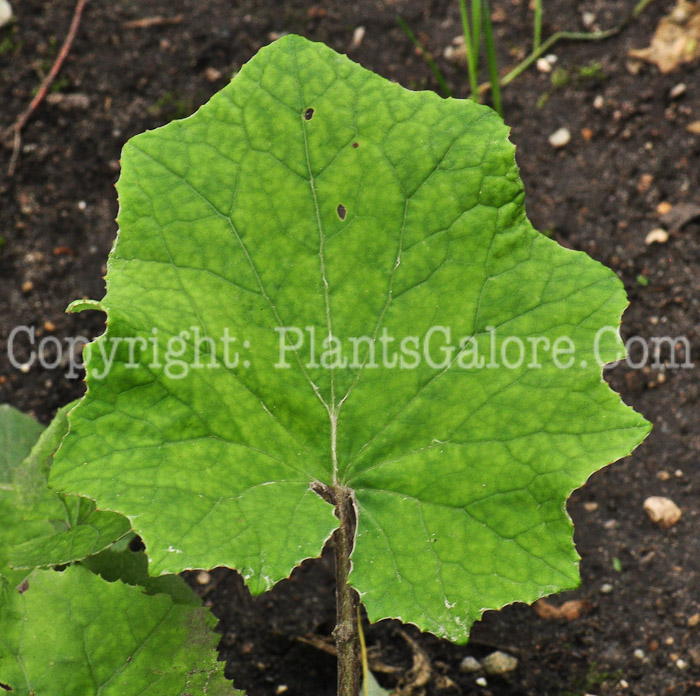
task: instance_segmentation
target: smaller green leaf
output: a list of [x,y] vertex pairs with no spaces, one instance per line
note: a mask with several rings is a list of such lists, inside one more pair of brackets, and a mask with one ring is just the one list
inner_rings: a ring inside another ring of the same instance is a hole
[[57,534],[51,536],[32,539],[15,547],[10,554],[10,565],[16,569],[31,569],[61,565],[85,558],[105,549],[130,531],[130,525],[127,519],[118,513],[93,510],[79,525]]
[[37,506],[42,501],[49,500],[55,504],[56,494],[48,488],[47,483],[53,455],[58,448],[63,437],[68,431],[67,413],[77,402],[73,402],[58,410],[54,418],[46,429],[38,435],[27,454],[17,466],[13,472],[12,479],[14,486],[20,496],[21,503],[27,506]]
[[0,409],[0,483],[9,483],[11,479],[11,472],[29,453],[32,447],[43,430],[43,426],[32,418],[7,404],[1,404]]
[[84,559],[82,563],[94,573],[99,575],[108,582],[113,582],[118,580],[130,585],[142,586],[147,594],[153,594],[164,593],[170,595],[175,603],[200,606],[201,602],[183,579],[175,575],[162,575],[154,578],[148,575],[148,558],[144,552],[133,552],[128,549],[116,550],[121,545],[121,541],[99,554]]
[[363,696],[389,696],[394,692],[382,688],[377,681],[372,672],[368,670],[365,675],[366,682],[363,686],[362,692]]
[[[17,457],[41,451],[38,449],[52,438],[52,425],[42,432],[43,428],[31,418],[7,406],[0,408],[0,457],[7,456],[10,467],[3,472],[0,462],[0,478],[7,473],[6,483],[0,491],[0,571],[0,575],[12,586],[17,586],[28,573],[11,569],[8,560],[9,551],[14,545],[36,537],[51,535],[56,531],[51,520],[66,513],[56,494],[50,491],[46,485],[47,469],[45,475],[24,470]],[[16,490],[22,486],[25,494],[21,496]],[[32,460],[34,467],[39,466],[39,460]],[[33,440],[29,441],[29,431],[34,433]]]
[[126,518],[114,512],[97,511],[93,502],[84,498],[59,494],[49,488],[47,482],[53,456],[68,428],[67,413],[74,405],[70,404],[58,412],[51,424],[44,430],[24,461],[13,469],[9,489],[0,491],[0,512],[3,522],[0,532],[0,573],[13,585],[17,585],[26,575],[26,570],[70,563],[100,552],[130,531],[130,524]]
[[24,509],[17,506],[15,492],[0,490],[0,532],[0,580],[4,580],[11,586],[17,586],[28,575],[26,570],[16,570],[10,567],[9,560],[9,552],[14,545],[36,537],[51,535],[53,528],[45,516],[39,514],[33,517]]
[[214,619],[205,608],[177,604],[167,594],[147,595],[138,588],[119,582],[109,583],[77,564],[61,572],[38,570],[29,576],[27,589],[22,595],[4,584],[0,615],[0,680],[12,690],[14,696],[47,695],[88,696],[190,696],[195,695],[221,696],[234,693],[216,661],[215,647],[219,637],[212,631]]

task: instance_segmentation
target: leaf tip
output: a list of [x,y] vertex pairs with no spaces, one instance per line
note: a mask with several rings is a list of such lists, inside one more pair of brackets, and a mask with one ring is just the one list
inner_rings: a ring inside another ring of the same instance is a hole
[[83,311],[90,310],[100,311],[106,313],[107,313],[105,308],[100,301],[84,298],[71,302],[68,306],[65,311],[67,314],[79,313]]

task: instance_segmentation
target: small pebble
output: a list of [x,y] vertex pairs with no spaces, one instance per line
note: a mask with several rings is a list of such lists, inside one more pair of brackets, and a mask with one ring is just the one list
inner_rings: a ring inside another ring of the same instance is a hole
[[667,242],[669,238],[668,232],[662,228],[655,228],[646,235],[645,242],[648,246],[653,243],[660,243],[662,244]]
[[627,71],[631,74],[636,76],[640,73],[642,66],[642,62],[639,60],[628,60],[625,64]]
[[663,201],[657,205],[656,211],[658,215],[662,216],[668,214],[672,209],[672,204],[667,201]]
[[696,613],[694,614],[688,618],[687,623],[688,627],[696,627],[700,625],[700,613]]
[[84,201],[82,200],[78,202],[78,206],[79,210],[84,211],[85,211],[87,207],[87,203]]
[[593,105],[593,107],[597,110],[598,110],[602,109],[605,103],[604,97],[601,95],[597,95],[594,100]]
[[210,66],[205,69],[205,77],[208,82],[212,83],[216,82],[221,79],[222,75],[221,71],[211,66]]
[[643,506],[650,520],[663,528],[668,528],[673,526],[680,520],[682,513],[680,509],[673,501],[668,498],[657,496],[651,496],[644,501]]
[[595,23],[596,19],[596,15],[592,12],[586,11],[588,12],[583,12],[582,17],[582,22],[585,28],[590,29]]
[[476,679],[476,683],[478,686],[485,687],[487,686],[487,681],[484,677],[480,677]]
[[629,687],[629,683],[626,680],[622,679],[619,682],[619,686],[624,689],[626,689]]
[[469,673],[476,672],[481,670],[481,663],[477,659],[472,656],[466,656],[461,660],[459,667],[459,671],[463,673]]
[[32,291],[34,287],[34,285],[32,281],[27,280],[22,284],[21,289],[23,293],[28,293]]
[[611,594],[613,591],[613,585],[609,583],[604,583],[600,588],[600,592],[603,594]]
[[673,10],[670,16],[671,20],[675,23],[682,26],[688,22],[689,18],[689,11],[684,3],[679,3]]
[[700,667],[700,646],[693,646],[688,649],[688,653],[691,661],[695,667]]
[[693,122],[692,122],[686,126],[686,130],[692,134],[700,134],[700,121],[695,121]]
[[635,649],[633,654],[636,659],[640,660],[644,660],[645,658],[645,654],[643,650],[639,648]]
[[549,73],[552,71],[552,67],[549,61],[546,58],[542,57],[536,61],[536,66],[539,71],[543,73]]
[[566,146],[571,140],[571,135],[570,131],[566,127],[562,127],[549,136],[549,142],[553,147],[558,149]]
[[649,191],[654,180],[653,174],[645,173],[641,175],[641,176],[639,181],[637,185],[637,189],[640,194]]
[[287,692],[289,688],[288,686],[284,684],[279,684],[281,685],[278,685],[275,691],[276,694],[279,695],[283,694]]
[[595,512],[598,508],[599,506],[597,502],[591,501],[589,501],[584,503],[584,509],[589,512]]
[[361,45],[365,35],[366,31],[365,26],[359,26],[354,29],[351,45],[351,48],[357,48]]
[[685,83],[678,83],[670,90],[669,95],[670,99],[675,99],[681,96],[685,93],[687,88]]
[[57,329],[56,328],[55,324],[51,321],[47,319],[44,323],[44,330],[50,333],[53,332]]
[[482,664],[485,672],[490,675],[502,675],[514,671],[518,665],[518,659],[513,656],[501,651],[495,651],[482,660]]
[[206,585],[210,583],[211,579],[211,575],[206,571],[200,571],[196,577],[198,584],[202,585]]
[[685,670],[687,668],[688,664],[686,661],[681,658],[680,658],[676,660],[676,664],[677,668],[681,670]]
[[13,16],[12,8],[7,0],[0,0],[0,27],[1,27],[7,24],[12,20]]

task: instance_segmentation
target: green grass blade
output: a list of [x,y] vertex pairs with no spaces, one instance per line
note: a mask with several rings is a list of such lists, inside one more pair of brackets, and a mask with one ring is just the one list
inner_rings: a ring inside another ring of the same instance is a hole
[[397,21],[400,27],[415,47],[419,49],[421,54],[433,73],[444,95],[452,98],[453,94],[444,76],[437,65],[432,58],[430,54],[422,45],[410,28],[401,17],[397,15]]
[[537,50],[541,46],[542,28],[542,0],[535,0],[534,13],[534,27],[533,50]]
[[472,69],[476,75],[478,75],[479,61],[481,42],[482,20],[481,13],[481,0],[471,0],[471,26],[472,32],[471,53],[468,58],[472,63]]
[[478,76],[478,55],[474,58],[472,46],[472,29],[466,5],[466,0],[459,0],[459,4],[460,10],[465,44],[466,58],[470,90],[470,96],[474,101],[479,101]]
[[499,79],[499,74],[497,58],[495,50],[495,45],[491,20],[489,0],[483,0],[483,20],[484,39],[486,54],[486,58],[491,86],[494,108],[501,117],[503,116],[501,93]]

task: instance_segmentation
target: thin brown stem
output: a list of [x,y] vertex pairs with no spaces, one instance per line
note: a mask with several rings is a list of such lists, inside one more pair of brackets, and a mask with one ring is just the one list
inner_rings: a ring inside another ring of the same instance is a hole
[[59,72],[69,52],[78,30],[84,8],[89,0],[78,0],[67,36],[49,72],[41,83],[39,89],[27,108],[20,114],[12,126],[10,126],[4,134],[4,139],[9,139],[12,134],[12,154],[8,174],[12,177],[18,159],[21,142],[21,132],[30,117],[45,97],[49,89]]
[[337,484],[333,490],[335,501],[335,511],[340,523],[335,535],[336,598],[337,616],[334,634],[338,657],[338,696],[359,696],[361,681],[361,670],[360,649],[357,614],[358,598],[357,594],[348,581],[351,565],[351,555],[353,547],[355,530],[355,517],[351,491]]

